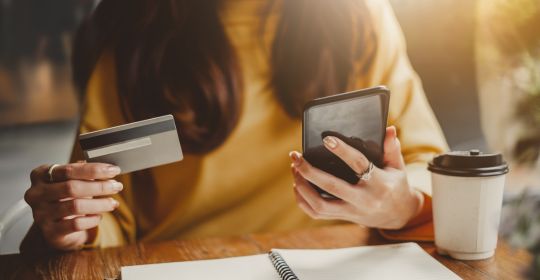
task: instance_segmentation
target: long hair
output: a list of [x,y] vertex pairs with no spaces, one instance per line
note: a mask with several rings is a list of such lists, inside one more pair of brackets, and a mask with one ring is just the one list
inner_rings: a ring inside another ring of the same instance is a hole
[[[220,0],[195,1],[191,0],[102,0],[90,18],[81,26],[75,41],[73,65],[75,82],[81,92],[85,91],[90,76],[101,54],[106,50],[112,51],[115,59],[118,92],[123,113],[127,120],[139,120],[173,112],[182,141],[183,148],[190,153],[207,153],[222,144],[238,122],[242,99],[240,89],[241,77],[234,49],[228,39],[219,16]],[[303,104],[311,99],[345,91],[359,61],[363,61],[363,71],[367,70],[375,51],[375,35],[370,25],[369,14],[362,0],[290,0],[275,2],[270,0],[266,11],[279,4],[280,13],[271,50],[271,76],[270,83],[276,98],[288,115],[294,118],[301,116]]]

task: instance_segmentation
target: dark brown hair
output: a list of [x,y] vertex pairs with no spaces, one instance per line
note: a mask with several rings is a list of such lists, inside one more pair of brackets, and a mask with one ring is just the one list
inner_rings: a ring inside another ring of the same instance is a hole
[[[238,121],[241,105],[240,74],[234,50],[229,41],[219,17],[219,6],[222,0],[195,1],[191,0],[103,0],[91,16],[81,27],[76,38],[73,63],[75,81],[81,92],[85,91],[90,76],[101,53],[106,49],[113,52],[115,59],[118,90],[123,112],[128,121],[138,120],[170,113],[174,113],[183,148],[189,153],[204,153],[210,151],[223,143]],[[279,6],[280,15],[272,45],[270,86],[274,89],[276,98],[291,117],[300,117],[304,103],[314,98],[345,91],[359,61],[363,61],[362,72],[368,68],[374,53],[375,35],[370,25],[369,14],[362,0],[297,0],[269,1],[266,12]]]

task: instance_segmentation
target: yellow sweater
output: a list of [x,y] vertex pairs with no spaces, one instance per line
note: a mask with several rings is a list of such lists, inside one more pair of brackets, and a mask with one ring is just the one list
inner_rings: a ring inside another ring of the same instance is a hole
[[[116,197],[120,202],[119,210],[104,216],[93,245],[102,247],[120,245],[130,242],[192,237],[218,236],[257,232],[286,230],[338,222],[312,220],[297,207],[292,188],[292,178],[290,174],[288,152],[292,150],[301,150],[301,120],[289,118],[280,107],[267,85],[269,80],[269,44],[274,34],[264,34],[266,45],[261,43],[258,32],[260,21],[258,10],[266,1],[237,1],[227,0],[220,14],[227,33],[238,55],[244,81],[242,113],[238,125],[223,145],[205,156],[187,155],[183,161],[151,169],[143,176],[126,175],[119,177],[126,189]],[[424,95],[420,80],[412,69],[406,54],[404,38],[390,6],[385,0],[366,1],[371,15],[370,19],[376,30],[378,50],[372,67],[367,75],[359,76],[350,89],[363,88],[378,85],[387,85],[392,92],[388,123],[397,126],[411,184],[425,193],[430,194],[429,175],[426,170],[426,163],[433,155],[446,149],[446,144],[442,133]],[[120,112],[116,88],[115,67],[113,58],[110,53],[103,53],[90,79],[86,97],[86,109],[81,121],[80,132],[86,132],[126,123]],[[77,144],[71,160],[79,159],[80,152]],[[424,216],[429,216],[429,198]],[[270,18],[270,24],[276,20],[275,15]]]

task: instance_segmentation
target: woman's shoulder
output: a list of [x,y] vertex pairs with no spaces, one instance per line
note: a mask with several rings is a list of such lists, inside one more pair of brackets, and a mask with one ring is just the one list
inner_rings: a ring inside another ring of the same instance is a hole
[[[366,45],[375,48],[374,54],[367,70],[363,75],[359,75],[358,84],[365,87],[376,85],[389,83],[388,78],[391,76],[389,72],[395,72],[397,66],[396,62],[406,58],[405,45],[405,41],[399,24],[395,16],[391,4],[386,0],[357,0],[364,4],[363,7],[367,10],[365,22],[370,25],[370,29],[372,32],[372,36],[368,37],[369,41]],[[363,67],[364,61],[359,61],[359,67]]]
[[371,23],[376,31],[380,32],[384,31],[388,31],[388,29],[392,29],[391,27],[396,21],[394,12],[392,6],[388,0],[359,0],[364,2],[366,8],[367,8],[370,18]]
[[389,11],[387,10],[392,10],[390,2],[387,0],[358,0],[363,2],[369,10],[370,12],[379,13],[383,13]]

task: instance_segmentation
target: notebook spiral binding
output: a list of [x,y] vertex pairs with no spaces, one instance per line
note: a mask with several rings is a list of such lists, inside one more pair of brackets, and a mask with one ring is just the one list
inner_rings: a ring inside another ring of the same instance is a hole
[[269,252],[269,257],[273,265],[280,276],[282,280],[299,280],[299,279],[294,273],[282,257],[278,252],[271,252],[273,251]]

